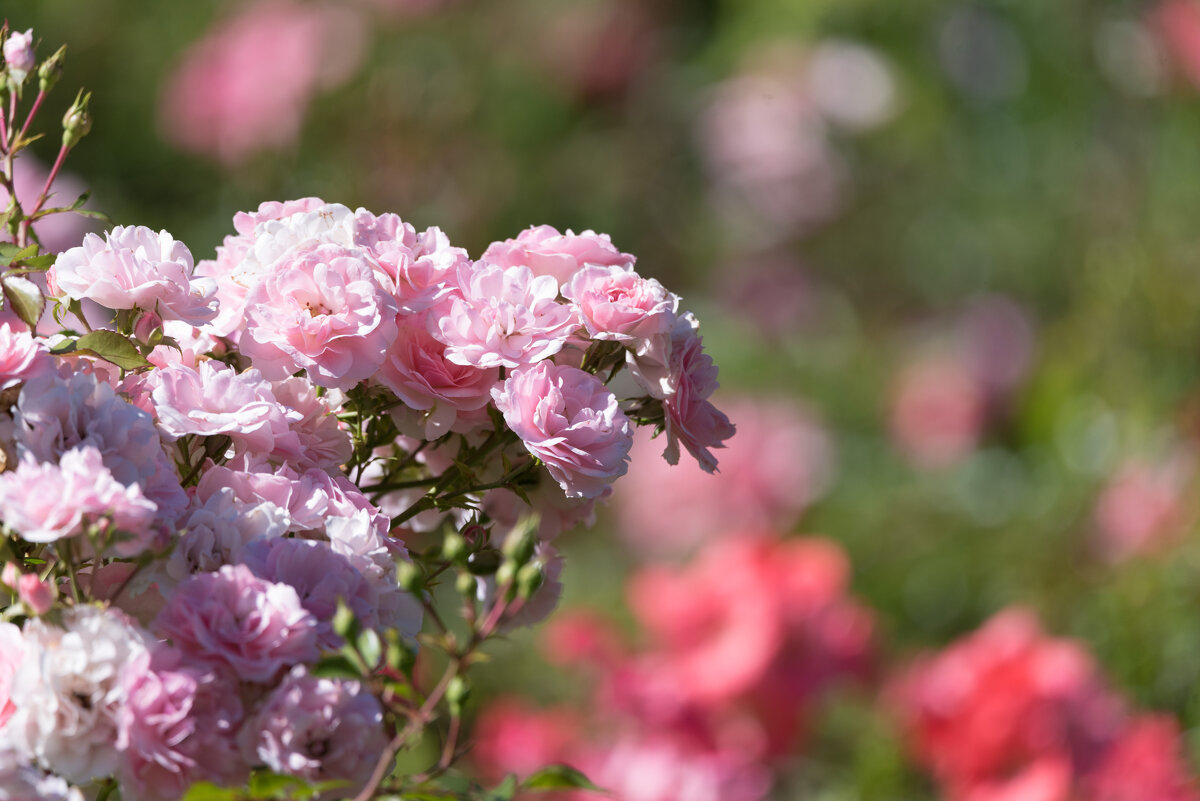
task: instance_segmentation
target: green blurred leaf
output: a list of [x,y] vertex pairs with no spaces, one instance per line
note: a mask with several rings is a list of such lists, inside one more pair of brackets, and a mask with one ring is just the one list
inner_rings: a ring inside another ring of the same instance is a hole
[[593,783],[581,772],[567,765],[555,764],[544,768],[531,775],[521,783],[521,788],[531,790],[572,789],[580,789],[598,792],[607,792]]
[[369,628],[362,631],[357,638],[357,644],[358,650],[367,666],[373,669],[379,665],[382,655],[382,644],[378,635],[374,630]]
[[224,788],[203,780],[192,785],[180,801],[232,801],[241,797],[241,790],[234,788]]
[[511,801],[515,795],[518,787],[517,778],[514,774],[508,774],[505,779],[485,796],[486,801]]
[[362,680],[362,671],[354,660],[344,654],[339,653],[325,656],[310,671],[310,675],[321,678],[338,678],[354,680]]
[[295,795],[297,790],[308,791],[310,786],[303,780],[298,777],[266,771],[256,771],[250,776],[249,785],[250,794],[256,798],[286,798]]

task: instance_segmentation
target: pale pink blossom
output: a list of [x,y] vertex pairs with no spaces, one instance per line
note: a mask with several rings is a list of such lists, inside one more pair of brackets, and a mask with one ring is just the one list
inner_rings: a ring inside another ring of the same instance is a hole
[[361,572],[357,570],[347,557],[335,552],[328,542],[295,539],[277,538],[273,539],[258,539],[249,543],[241,553],[241,561],[262,579],[289,585],[295,589],[303,606],[317,620],[317,645],[324,650],[337,650],[345,643],[333,629],[331,622],[341,600],[350,608],[359,623],[366,628],[381,629],[376,605],[376,594]]
[[516,238],[492,243],[483,254],[482,261],[504,268],[527,266],[535,276],[551,276],[559,286],[568,281],[579,269],[588,264],[606,266],[633,265],[636,260],[634,256],[618,251],[607,234],[598,234],[589,230],[577,235],[569,230],[564,234],[547,224],[523,230]]
[[674,324],[679,298],[654,279],[642,278],[627,265],[605,267],[590,264],[581,268],[562,287],[563,296],[574,303],[591,338],[626,343],[637,342],[669,332]]
[[0,801],[84,801],[84,797],[78,788],[70,787],[66,781],[60,777],[46,774],[35,766],[31,757],[22,754],[9,744],[0,741]]
[[335,798],[352,797],[366,784],[388,741],[383,725],[383,711],[377,699],[358,682],[340,679],[318,678],[307,675],[303,668],[297,668],[266,698],[255,717],[246,727],[245,749],[273,770],[313,781],[343,780],[349,783],[335,791]]
[[730,535],[792,530],[810,504],[827,490],[833,473],[833,439],[807,410],[787,401],[742,399],[731,402],[729,412],[739,421],[738,432],[722,453],[720,473],[708,474],[697,464],[670,465],[656,455],[659,446],[644,428],[635,433],[630,469],[626,478],[614,486],[614,502],[622,538],[640,554],[663,554],[684,551],[708,540]]
[[21,629],[11,623],[0,621],[0,731],[15,710],[12,692],[13,679],[22,660],[24,651]]
[[678,464],[681,443],[707,473],[716,472],[717,461],[710,448],[725,448],[724,441],[734,436],[735,428],[727,417],[708,400],[718,386],[718,370],[711,357],[704,353],[701,338],[696,332],[700,324],[689,311],[678,317],[669,333],[651,338],[636,352],[628,352],[627,357],[632,377],[652,397],[662,399],[667,446],[662,455],[671,465]]
[[282,0],[267,0],[240,7],[237,14],[224,20],[186,51],[178,67],[165,83],[160,100],[160,126],[167,138],[182,148],[216,158],[227,165],[238,164],[257,151],[284,148],[298,138],[309,103],[320,89],[341,85],[361,63],[364,32],[362,21],[354,11],[331,4],[305,4]]
[[487,405],[491,398],[491,389],[499,382],[499,367],[486,368],[453,362],[446,358],[446,346],[427,332],[423,316],[415,318],[401,315],[397,317],[398,335],[387,352],[386,360],[374,379],[396,394],[406,405],[398,411],[412,410],[420,413],[417,431],[411,433],[429,440],[435,439],[452,429],[460,412],[477,410]]
[[235,678],[210,667],[186,661],[182,651],[160,644],[135,656],[123,672],[122,687],[126,700],[118,713],[117,747],[121,755],[118,775],[123,798],[133,801],[174,801],[182,796],[190,785],[199,781],[211,781],[224,786],[241,784],[250,770],[242,759],[236,737],[244,715]]
[[9,389],[22,383],[35,375],[52,372],[54,368],[53,360],[43,339],[35,339],[30,333],[5,323],[0,325],[0,390]]
[[223,565],[217,572],[196,574],[181,584],[155,620],[155,629],[192,658],[207,663],[231,668],[242,680],[270,684],[285,667],[317,659],[317,621],[301,604],[296,591],[290,586],[258,579],[245,565]]
[[512,368],[528,365],[553,355],[562,349],[568,337],[580,325],[575,312],[569,305],[558,303],[559,282],[548,275],[535,276],[528,267],[521,265],[507,267],[481,262],[471,268],[463,265],[458,272],[459,294],[452,295],[437,312],[435,336],[447,345],[446,358],[456,363],[484,368],[505,367]]
[[181,533],[162,569],[172,582],[183,581],[195,573],[217,571],[221,566],[241,562],[245,547],[254,540],[280,538],[289,528],[291,519],[286,510],[268,501],[241,500],[230,487],[221,487],[216,490],[197,494],[193,499],[191,509],[180,518]]
[[0,474],[0,515],[7,526],[28,542],[51,542],[82,533],[88,525],[107,519],[121,535],[113,547],[120,555],[135,555],[149,544],[150,528],[157,511],[156,505],[145,497],[137,483],[127,486],[118,482],[104,464],[100,452],[92,446],[79,446],[65,453],[58,464],[39,462],[28,452],[23,456],[16,469]]
[[73,299],[90,299],[109,309],[136,309],[155,312],[164,318],[177,319],[199,326],[217,315],[216,284],[212,279],[194,275],[193,257],[187,247],[165,231],[155,232],[148,228],[117,226],[105,234],[104,240],[94,234],[86,234],[82,245],[61,253],[46,278],[58,292]]
[[23,32],[12,32],[3,44],[3,54],[9,75],[18,85],[23,83],[28,74],[33,70],[36,64],[36,60],[32,29],[28,29]]
[[[276,400],[287,410],[289,422],[288,429],[293,436],[287,439],[288,448],[283,448],[278,440],[272,455],[286,460],[299,472],[315,467],[333,473],[350,459],[354,448],[348,427],[337,419],[337,405],[334,401],[334,393],[318,395],[315,385],[301,377],[293,377],[273,383],[272,390]],[[293,438],[297,446],[294,452],[290,448]]]
[[196,264],[195,274],[213,278],[217,284],[217,294],[220,304],[218,316],[206,327],[216,336],[231,337],[242,323],[247,290],[258,280],[254,270],[247,270],[243,263],[254,248],[257,226],[262,223],[312,211],[327,205],[320,198],[308,197],[297,200],[282,202],[274,201],[261,203],[256,212],[238,212],[233,219],[233,224],[238,233],[234,236],[226,236],[223,245],[217,247],[215,260],[204,260]]
[[626,472],[632,439],[631,424],[614,395],[594,376],[576,368],[541,362],[531,367],[511,373],[502,386],[493,390],[495,405],[503,414],[507,425],[521,438],[529,452],[542,461],[568,497],[598,498],[607,493],[614,480]]
[[84,604],[64,610],[63,629],[40,618],[26,623],[23,638],[25,653],[12,684],[11,699],[17,708],[4,728],[6,738],[21,751],[36,758],[40,764],[72,782],[83,783],[112,775],[118,766],[117,717],[126,699],[120,676],[128,662],[145,649],[146,637],[122,612]]
[[394,293],[401,313],[416,314],[422,312],[453,291],[460,267],[470,268],[470,261],[465,249],[451,246],[447,237],[439,228],[432,227],[418,234],[409,223],[401,223],[391,235],[369,243],[364,228],[364,211],[358,213],[359,227],[356,233],[356,240],[369,247],[378,260],[379,265],[394,287]]
[[269,453],[275,448],[277,440],[289,436],[287,413],[275,399],[270,386],[258,370],[252,369],[239,374],[231,367],[215,360],[201,362],[195,369],[179,365],[170,365],[154,372],[154,387],[152,395],[160,429],[171,438],[175,439],[191,434],[202,436],[227,435],[239,446],[255,453]]
[[384,354],[396,336],[396,302],[382,290],[362,253],[335,245],[320,245],[294,253],[276,264],[247,294],[245,330],[240,340],[242,351],[267,378],[282,379],[303,368],[311,381],[317,385],[346,390],[375,373],[384,361]]

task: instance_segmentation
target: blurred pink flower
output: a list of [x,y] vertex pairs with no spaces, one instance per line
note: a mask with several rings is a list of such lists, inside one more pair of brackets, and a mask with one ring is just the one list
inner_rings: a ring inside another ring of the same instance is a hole
[[1099,546],[1104,556],[1116,563],[1139,554],[1149,552],[1177,538],[1185,532],[1189,519],[1185,492],[1195,471],[1193,460],[1179,453],[1175,458],[1157,463],[1134,460],[1124,464],[1109,481],[1097,501],[1094,514]]
[[1157,5],[1151,15],[1151,23],[1162,40],[1167,52],[1179,71],[1194,87],[1200,88],[1200,4],[1193,0],[1165,0]]
[[[1096,766],[1124,729],[1126,718],[1121,701],[1107,688],[1088,653],[1076,642],[1044,636],[1032,614],[1012,608],[993,617],[983,627],[935,655],[915,662],[892,687],[891,696],[911,749],[953,799],[1065,798],[1045,790],[1059,786],[1064,768],[1068,778],[1082,774]],[[1017,795],[1013,787],[1042,787],[1042,795]]]
[[984,389],[967,364],[958,359],[942,357],[927,357],[904,366],[895,380],[891,394],[890,425],[891,436],[906,457],[918,467],[930,469],[948,466],[974,449],[982,433],[986,412],[986,395]]
[[839,546],[816,538],[775,541],[756,538],[717,540],[681,571],[649,567],[635,576],[629,586],[630,605],[653,645],[641,657],[639,671],[656,677],[648,686],[668,687],[685,702],[708,709],[739,708],[752,712],[765,730],[772,753],[785,753],[802,733],[808,709],[827,688],[842,678],[861,677],[869,666],[874,625],[868,612],[846,595],[850,567]]
[[1131,722],[1119,740],[1106,753],[1102,763],[1086,781],[1087,793],[1085,797],[1091,801],[1141,801],[1148,798],[1157,801],[1198,801],[1200,792],[1182,754],[1183,748],[1178,723],[1168,716],[1144,715]]
[[536,38],[535,47],[548,77],[585,99],[603,99],[622,96],[653,63],[660,45],[655,11],[636,0],[618,0],[617,2],[560,4],[552,7],[553,16],[545,22],[545,35]]
[[222,22],[187,50],[175,72],[166,81],[160,99],[160,124],[165,136],[179,147],[216,158],[227,165],[235,165],[257,151],[284,147],[297,140],[309,103],[319,90],[335,87],[347,81],[361,63],[365,33],[363,21],[355,10],[329,3],[299,3],[288,0],[260,0]]
[[501,697],[490,702],[479,713],[472,736],[472,760],[485,778],[498,780],[510,771],[523,778],[549,764],[564,762],[571,749],[582,735],[582,722],[576,713],[565,708],[539,710],[531,708],[516,698]]
[[12,623],[0,622],[0,730],[16,710],[11,695],[13,678],[22,660],[24,652],[21,629]]
[[792,530],[807,507],[824,493],[832,478],[834,457],[832,438],[805,409],[788,401],[762,401],[745,398],[728,403],[729,414],[738,422],[738,431],[722,453],[720,473],[710,474],[691,462],[671,466],[657,456],[657,445],[645,428],[637,431],[628,477],[614,486],[614,502],[621,535],[631,547],[642,554],[675,554],[717,537]]

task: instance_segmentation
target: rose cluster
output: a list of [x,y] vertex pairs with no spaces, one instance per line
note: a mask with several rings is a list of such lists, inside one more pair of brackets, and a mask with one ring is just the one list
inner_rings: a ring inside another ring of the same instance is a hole
[[[545,616],[556,602],[561,561],[548,540],[583,519],[627,469],[635,424],[655,425],[665,433],[668,461],[685,449],[710,472],[733,426],[710,402],[717,368],[703,352],[695,320],[659,282],[641,276],[605,235],[532,228],[472,259],[435,227],[420,232],[397,217],[306,198],[239,214],[214,259],[196,262],[188,248],[165,231],[119,226],[61,254],[44,275],[45,291],[59,306],[30,332],[7,306],[0,313],[0,501],[5,585],[15,601],[0,629],[0,797],[78,797],[78,786],[116,780],[125,799],[176,799],[198,780],[236,786],[263,769],[355,793],[367,786],[406,713],[418,728],[429,719],[380,690],[375,678],[413,651],[431,596],[408,549],[415,537],[445,537],[443,570],[458,566],[479,638]],[[357,658],[362,676],[333,675],[327,657],[341,652]],[[609,386],[625,368],[631,397],[619,398]]]

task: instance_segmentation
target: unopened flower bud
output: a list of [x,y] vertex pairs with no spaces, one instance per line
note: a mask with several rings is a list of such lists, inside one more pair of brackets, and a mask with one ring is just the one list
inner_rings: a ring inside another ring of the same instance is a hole
[[447,560],[453,562],[457,562],[463,559],[467,556],[469,549],[467,542],[461,535],[456,532],[450,532],[446,536],[443,542],[442,549],[442,556]]
[[501,555],[499,551],[493,548],[485,548],[470,555],[467,561],[468,570],[475,575],[491,575],[497,570],[501,562]]
[[31,28],[22,33],[13,32],[3,44],[3,52],[9,76],[14,89],[19,88],[24,82],[30,71],[32,71],[36,62]]
[[423,577],[421,569],[416,565],[410,562],[400,562],[397,567],[397,583],[401,588],[410,593],[416,593],[423,588]]
[[0,570],[0,583],[8,587],[13,590],[17,590],[18,582],[22,574],[14,563],[9,562],[4,565],[2,572]]
[[520,566],[526,563],[533,557],[538,540],[537,535],[539,520],[537,516],[532,516],[521,521],[508,536],[503,547],[504,554]]
[[518,593],[521,598],[527,601],[541,588],[544,582],[544,573],[541,565],[536,562],[532,562],[523,566],[518,570],[516,578]]
[[495,575],[495,580],[498,587],[503,587],[507,585],[512,585],[515,581],[517,571],[517,567],[511,561],[506,561],[500,566]]
[[18,594],[22,602],[38,615],[43,615],[51,609],[57,593],[55,587],[48,582],[40,580],[36,573],[29,573],[21,576],[18,581]]
[[63,120],[63,147],[72,148],[85,136],[90,132],[92,121],[88,108],[91,93],[83,94],[81,90],[75,101],[65,114]]
[[51,57],[47,59],[38,67],[39,91],[48,92],[54,87],[61,76],[63,71],[63,63],[65,59],[66,45],[62,45]]
[[477,590],[477,579],[470,572],[464,572],[457,575],[455,587],[458,594],[467,598],[473,598]]
[[476,548],[486,544],[489,538],[489,533],[487,528],[478,524],[473,524],[465,527],[461,533],[463,537],[471,547]]
[[447,686],[445,697],[450,707],[452,714],[457,715],[461,715],[462,707],[470,694],[470,686],[465,677],[458,675],[451,678]]

